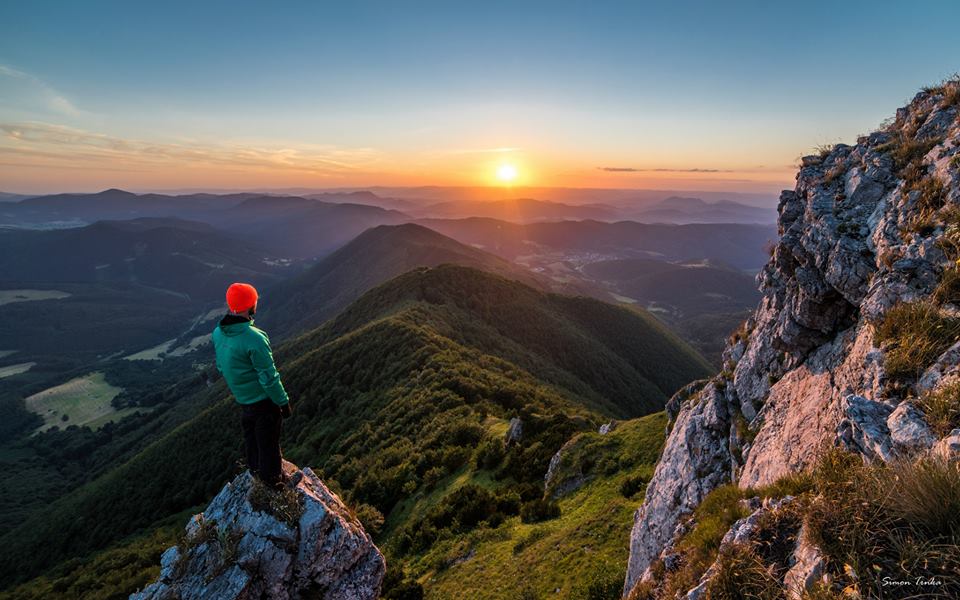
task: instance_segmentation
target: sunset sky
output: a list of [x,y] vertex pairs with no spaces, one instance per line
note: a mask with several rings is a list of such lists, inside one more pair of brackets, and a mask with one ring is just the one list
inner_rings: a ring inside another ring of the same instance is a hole
[[[875,128],[918,89],[960,70],[960,2],[817,2],[789,3],[595,2],[129,2],[29,1],[0,3],[0,190],[14,192],[93,191],[113,186],[130,189],[456,185],[555,186],[768,192],[791,186],[797,158],[820,144],[850,140]],[[499,180],[505,164],[517,170],[511,182]]]

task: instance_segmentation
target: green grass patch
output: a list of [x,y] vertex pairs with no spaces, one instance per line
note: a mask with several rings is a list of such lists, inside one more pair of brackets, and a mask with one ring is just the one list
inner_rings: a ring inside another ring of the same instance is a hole
[[167,353],[171,344],[177,340],[171,339],[149,348],[124,357],[124,360],[162,360],[163,356]]
[[[579,455],[593,453],[596,465],[605,461],[621,466],[611,473],[600,472],[581,487],[557,500],[560,516],[538,523],[525,523],[517,516],[511,516],[495,527],[483,525],[467,533],[442,538],[425,553],[404,557],[406,573],[421,583],[427,599],[465,598],[514,600],[518,598],[619,598],[628,555],[629,535],[637,500],[625,497],[619,492],[623,482],[641,470],[651,472],[664,440],[665,414],[659,413],[638,419],[620,422],[614,430],[605,436],[593,433],[582,434],[583,442],[575,448],[571,466],[581,464]],[[482,474],[470,466],[445,483],[444,489],[467,482]],[[434,493],[444,495],[438,488]],[[425,498],[419,504],[422,510]]]
[[616,424],[612,432],[602,435],[597,432],[585,432],[577,435],[573,442],[564,449],[546,494],[551,495],[597,477],[607,476],[629,468],[633,472],[625,482],[628,487],[635,486],[634,494],[644,487],[639,481],[649,481],[653,471],[642,466],[656,463],[663,434],[646,426],[646,422],[629,421]]
[[70,425],[97,427],[105,423],[122,417],[110,402],[123,390],[107,382],[102,372],[95,372],[73,379],[63,384],[50,388],[26,398],[24,402],[27,408],[45,419],[40,431],[56,426],[64,428]]

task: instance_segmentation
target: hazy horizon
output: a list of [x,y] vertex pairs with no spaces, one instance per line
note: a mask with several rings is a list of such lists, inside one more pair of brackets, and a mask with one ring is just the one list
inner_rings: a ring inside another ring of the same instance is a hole
[[259,193],[267,195],[304,196],[318,194],[348,194],[360,192],[370,192],[383,199],[391,198],[439,202],[450,201],[493,201],[527,199],[576,204],[634,201],[648,202],[677,197],[694,197],[711,204],[720,201],[731,201],[754,206],[769,208],[775,207],[778,200],[778,194],[770,193],[699,190],[685,190],[629,188],[588,188],[545,186],[532,187],[522,186],[436,186],[427,185],[402,187],[386,186],[306,187],[262,187],[240,188],[202,187],[145,189],[112,187],[84,189],[50,190],[34,194],[23,194],[9,190],[0,190],[0,193],[8,193],[27,197],[64,194],[96,194],[115,189],[137,194],[183,195],[204,194],[223,195],[241,193]]

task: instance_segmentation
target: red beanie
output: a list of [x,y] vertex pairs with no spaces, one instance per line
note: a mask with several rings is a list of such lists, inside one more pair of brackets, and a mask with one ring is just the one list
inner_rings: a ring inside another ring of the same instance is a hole
[[255,306],[258,300],[258,294],[256,290],[252,285],[244,283],[233,283],[228,288],[226,294],[226,301],[229,308],[232,312],[237,313],[243,312]]

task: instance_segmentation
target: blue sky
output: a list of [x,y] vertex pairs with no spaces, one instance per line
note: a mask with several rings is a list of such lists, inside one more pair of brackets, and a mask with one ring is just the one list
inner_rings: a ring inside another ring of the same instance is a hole
[[960,70],[960,2],[653,3],[633,2],[193,2],[50,2],[34,0],[0,4],[0,189],[37,192],[122,186],[142,189],[179,186],[485,184],[498,164],[509,161],[521,172],[517,184],[766,191],[790,185],[794,160],[818,144],[850,139],[874,127],[921,88]]

